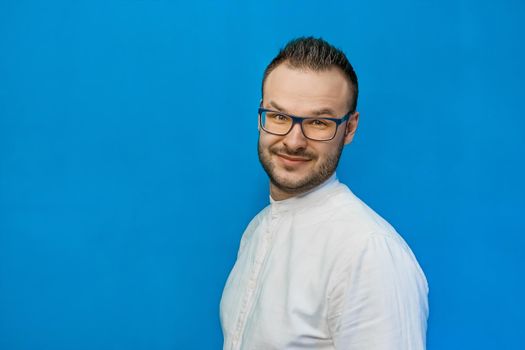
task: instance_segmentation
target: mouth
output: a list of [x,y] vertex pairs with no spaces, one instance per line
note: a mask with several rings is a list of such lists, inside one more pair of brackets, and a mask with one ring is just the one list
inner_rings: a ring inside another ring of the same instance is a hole
[[277,156],[284,162],[288,164],[299,164],[307,162],[311,160],[310,158],[294,156],[288,155],[289,154],[276,153]]

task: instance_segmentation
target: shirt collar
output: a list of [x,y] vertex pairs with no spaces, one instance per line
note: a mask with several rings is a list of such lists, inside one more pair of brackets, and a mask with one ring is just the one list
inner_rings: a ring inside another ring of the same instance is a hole
[[340,183],[337,178],[335,171],[331,177],[326,180],[321,184],[314,188],[306,192],[301,194],[284,200],[278,201],[269,196],[270,200],[271,208],[272,213],[278,213],[296,209],[302,208],[309,205],[313,203],[319,203],[319,199],[323,197]]

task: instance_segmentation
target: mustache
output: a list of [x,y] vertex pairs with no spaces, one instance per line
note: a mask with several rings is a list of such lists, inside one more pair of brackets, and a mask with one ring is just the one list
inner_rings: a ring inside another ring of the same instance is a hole
[[310,152],[303,148],[300,148],[296,150],[291,150],[286,147],[276,147],[271,149],[271,153],[285,155],[293,157],[299,157],[312,159],[316,159],[316,155],[314,153]]

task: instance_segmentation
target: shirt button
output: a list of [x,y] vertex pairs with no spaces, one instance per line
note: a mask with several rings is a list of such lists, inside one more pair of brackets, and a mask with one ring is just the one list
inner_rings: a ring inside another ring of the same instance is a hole
[[256,285],[255,281],[251,280],[248,282],[248,288],[250,289],[254,289]]
[[255,261],[257,264],[261,264],[264,259],[264,255],[262,254],[260,254],[256,256]]

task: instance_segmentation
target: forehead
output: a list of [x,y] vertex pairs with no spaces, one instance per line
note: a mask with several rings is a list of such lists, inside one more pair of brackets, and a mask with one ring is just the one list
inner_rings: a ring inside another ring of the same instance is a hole
[[308,69],[301,69],[289,66],[285,63],[275,68],[267,77],[264,86],[264,93],[263,100],[265,104],[271,101],[286,109],[286,112],[305,115],[308,115],[309,111],[317,110],[325,108],[334,110],[337,114],[342,115],[348,112],[350,105],[352,94],[350,84],[341,70],[336,67],[322,71],[315,71]]

